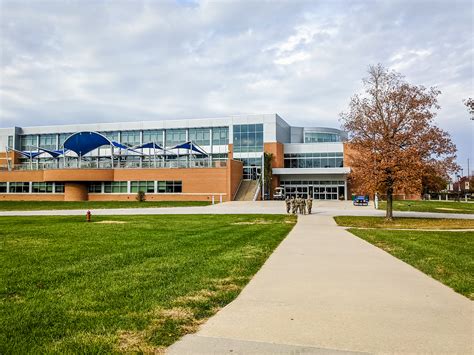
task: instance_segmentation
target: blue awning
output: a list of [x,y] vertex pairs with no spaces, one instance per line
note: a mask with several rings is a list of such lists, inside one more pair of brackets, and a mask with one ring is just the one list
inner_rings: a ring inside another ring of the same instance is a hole
[[127,146],[121,143],[115,141],[111,141],[112,145],[117,148],[125,150],[128,150],[138,154],[142,154],[139,152],[134,150],[134,149]]
[[207,153],[203,151],[200,147],[190,141],[174,146],[176,147],[170,148],[173,149],[185,149],[197,152],[204,155],[208,155]]
[[64,150],[56,150],[54,151],[39,147],[37,148],[40,150],[40,154],[44,153],[43,152],[48,154],[52,157],[55,158],[59,157],[59,156],[64,154]]
[[110,145],[113,143],[107,138],[102,134],[95,132],[79,132],[70,136],[65,140],[64,144],[64,148],[70,150],[74,152],[78,155],[84,155],[102,146],[106,145]]
[[43,153],[44,152],[36,151],[19,151],[15,150],[25,157],[29,158],[30,159],[36,158],[39,155]]
[[141,145],[134,147],[134,149],[150,149],[165,150],[162,147],[157,144],[153,142],[148,142],[150,143],[145,143]]

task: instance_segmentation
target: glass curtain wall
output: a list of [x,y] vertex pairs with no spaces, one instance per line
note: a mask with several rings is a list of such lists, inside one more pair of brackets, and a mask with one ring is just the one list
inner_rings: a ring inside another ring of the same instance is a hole
[[284,168],[330,168],[343,167],[343,152],[329,152],[327,153],[304,153],[284,154]]
[[306,132],[305,135],[305,143],[311,143],[332,142],[341,142],[341,138],[339,134],[333,133],[312,132]]

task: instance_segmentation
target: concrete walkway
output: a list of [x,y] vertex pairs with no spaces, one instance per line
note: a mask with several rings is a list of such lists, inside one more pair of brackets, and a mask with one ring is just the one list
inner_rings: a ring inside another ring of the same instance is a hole
[[[134,215],[141,214],[145,215],[164,214],[282,214],[286,213],[285,203],[282,201],[233,201],[214,205],[195,207],[181,207],[147,208],[109,209],[91,209],[92,215]],[[313,207],[313,213],[317,215],[330,216],[342,215],[367,216],[384,216],[386,211],[380,210],[375,210],[372,205],[366,206],[353,206],[351,201],[315,201]],[[85,215],[86,211],[84,208],[80,210],[57,210],[35,211],[0,211],[0,216],[24,216],[47,215]],[[437,213],[415,212],[407,212],[395,211],[394,216],[407,217],[450,218],[474,219],[474,214]]]
[[307,353],[336,354],[348,352],[389,353],[448,353],[471,354],[473,350],[473,302],[387,253],[352,235],[343,228],[336,226],[331,217],[317,215],[299,217],[299,221],[288,237],[284,240],[238,297],[205,323],[196,334],[186,336],[168,349],[168,354],[221,354],[226,353],[243,354]]

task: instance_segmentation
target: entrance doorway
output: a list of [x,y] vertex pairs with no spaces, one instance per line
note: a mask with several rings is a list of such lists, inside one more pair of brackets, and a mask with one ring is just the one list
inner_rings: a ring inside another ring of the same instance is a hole
[[280,186],[283,186],[285,190],[285,196],[289,196],[290,198],[298,196],[305,198],[311,197],[316,200],[338,200],[341,196],[344,197],[345,187],[344,181],[282,181]]

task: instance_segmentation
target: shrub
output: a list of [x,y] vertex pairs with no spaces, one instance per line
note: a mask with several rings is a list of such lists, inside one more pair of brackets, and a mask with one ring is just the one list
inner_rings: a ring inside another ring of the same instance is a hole
[[143,191],[138,191],[136,196],[136,200],[139,202],[143,202],[147,200],[146,199],[145,192]]

